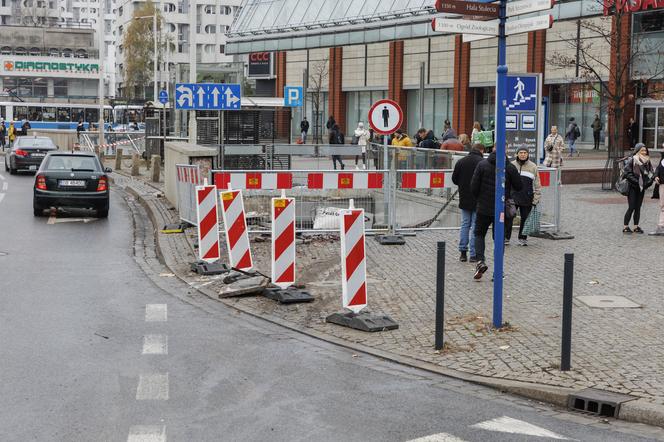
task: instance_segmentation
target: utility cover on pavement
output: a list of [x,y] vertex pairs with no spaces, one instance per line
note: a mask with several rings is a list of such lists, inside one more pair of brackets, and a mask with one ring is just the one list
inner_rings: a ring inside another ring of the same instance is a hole
[[595,295],[591,296],[578,296],[577,299],[591,308],[641,308],[641,305],[635,303],[627,298],[622,296],[606,295]]
[[364,311],[357,314],[351,312],[349,313],[335,313],[330,315],[326,318],[326,322],[332,323],[343,326],[367,332],[375,332],[398,329],[398,324],[388,316],[384,315],[378,315]]
[[282,304],[287,304],[307,302],[313,302],[315,299],[310,292],[292,287],[286,289],[282,289],[277,287],[271,287],[263,290],[263,296],[281,303]]
[[208,263],[204,261],[198,261],[190,264],[192,271],[200,275],[216,275],[230,272],[230,268],[224,263],[217,261],[212,263]]

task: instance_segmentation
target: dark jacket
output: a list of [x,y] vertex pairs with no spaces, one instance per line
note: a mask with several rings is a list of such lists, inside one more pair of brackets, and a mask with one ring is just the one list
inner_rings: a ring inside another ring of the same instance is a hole
[[433,131],[429,130],[425,136],[424,139],[418,141],[418,145],[417,146],[421,148],[432,149],[439,149],[440,145],[436,139]]
[[345,137],[338,126],[334,125],[331,129],[329,135],[329,144],[345,144]]
[[472,150],[469,154],[456,163],[452,176],[453,183],[457,185],[459,190],[459,208],[465,210],[476,210],[477,202],[471,191],[471,183],[476,167],[483,159],[482,153],[478,150]]
[[[496,153],[492,152],[488,158],[481,161],[477,166],[471,181],[471,191],[477,202],[477,213],[486,216],[494,216],[495,204],[496,162]],[[505,175],[505,200],[510,198],[512,188],[517,191],[522,190],[522,183],[518,172],[516,168],[506,160]]]
[[306,120],[302,120],[300,124],[301,133],[302,132],[308,132],[310,126],[308,121]]
[[[623,174],[629,183],[631,187],[635,188],[640,191],[639,181],[639,177],[634,169],[634,157],[630,157],[626,162],[623,170]],[[653,183],[654,177],[649,176],[648,172],[652,172],[652,167],[651,163],[647,163],[641,168],[642,182],[643,180],[644,190],[651,186]]]
[[660,196],[660,188],[664,189],[664,175],[664,157],[660,162],[655,170],[654,178],[658,177],[660,181],[660,185],[655,185],[652,198],[658,199],[664,196]]
[[334,126],[336,123],[335,119],[331,117],[330,117],[327,122],[326,124],[326,128],[331,131]]

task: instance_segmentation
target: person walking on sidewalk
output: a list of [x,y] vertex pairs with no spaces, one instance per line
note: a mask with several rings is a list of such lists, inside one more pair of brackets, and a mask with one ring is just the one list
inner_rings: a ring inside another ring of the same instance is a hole
[[551,126],[551,133],[547,137],[544,144],[546,154],[544,164],[547,167],[560,168],[562,165],[562,155],[564,148],[564,141],[562,136],[558,132],[557,126]]
[[576,148],[576,141],[581,135],[580,130],[577,125],[574,117],[570,117],[569,124],[566,132],[565,137],[568,143],[569,149],[570,151],[568,157],[573,157],[576,151],[578,157],[579,154]]
[[306,144],[306,142],[308,131],[310,126],[308,121],[307,120],[306,115],[301,122],[300,124],[302,144]]
[[[643,231],[639,226],[641,205],[642,207],[645,191],[653,182],[654,173],[650,159],[648,150],[643,143],[638,143],[635,148],[632,155],[627,161],[624,167],[623,175],[627,180],[629,184],[628,203],[628,208],[624,217],[624,224],[623,233],[643,233]],[[634,229],[630,230],[629,223],[633,216]]]
[[7,132],[8,142],[9,147],[10,149],[13,145],[17,135],[13,120],[9,125]]
[[599,150],[600,141],[600,137],[601,131],[603,127],[602,123],[598,114],[596,114],[593,122],[591,125],[592,131],[593,129],[594,150]]
[[[471,193],[477,201],[476,212],[476,222],[474,231],[475,239],[475,251],[478,262],[475,270],[474,279],[479,280],[488,268],[485,255],[485,237],[488,230],[494,223],[496,172],[496,154],[495,149],[487,159],[483,159],[476,167],[471,182]],[[512,190],[520,191],[522,186],[518,171],[511,163],[506,162],[505,173],[505,200],[509,199]],[[496,238],[494,233],[494,242],[499,240],[504,242],[504,238]]]
[[[527,236],[523,234],[523,229],[527,218],[532,210],[539,202],[541,198],[541,188],[540,181],[536,164],[529,159],[529,152],[527,148],[522,147],[517,150],[517,158],[512,163],[516,168],[520,175],[522,186],[521,190],[512,192],[511,196],[515,203],[520,217],[520,224],[518,238],[518,244],[522,246],[527,246]],[[505,227],[506,239],[508,242],[511,238],[513,222],[514,218],[505,217]]]
[[653,199],[659,199],[659,205],[660,207],[658,223],[655,231],[650,233],[650,235],[660,236],[664,236],[664,186],[664,163],[664,150],[661,153],[661,158],[654,175],[655,189],[653,193]]
[[[354,132],[353,140],[353,144],[357,144],[361,149],[362,162],[363,164],[362,168],[366,170],[366,159],[367,145],[369,138],[370,134],[365,128],[363,122],[359,122],[357,127]],[[355,155],[355,166],[358,170],[358,165],[359,155]]]
[[328,131],[328,133],[332,131],[334,126],[335,125],[337,124],[333,116],[330,115],[326,123],[326,127]]
[[452,176],[452,182],[458,186],[459,200],[459,207],[462,216],[459,243],[460,261],[464,262],[468,261],[468,251],[470,251],[470,262],[474,263],[477,262],[474,231],[476,222],[476,210],[477,202],[471,190],[471,183],[476,167],[483,159],[483,155],[484,145],[475,142],[469,154],[458,161],[455,166]]
[[1,123],[0,121],[0,146],[2,149],[2,151],[4,151],[6,142],[7,129],[3,120]]
[[[329,145],[341,145],[345,144],[345,137],[340,128],[336,123],[331,128],[329,136]],[[338,169],[337,168],[337,162],[339,162],[341,170],[345,170],[345,165],[342,160],[341,155],[337,154],[332,154],[333,166],[334,170]]]

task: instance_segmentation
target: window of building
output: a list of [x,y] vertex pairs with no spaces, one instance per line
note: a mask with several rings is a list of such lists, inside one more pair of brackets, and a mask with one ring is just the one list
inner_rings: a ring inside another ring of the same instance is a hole
[[374,102],[387,97],[387,91],[381,90],[377,91],[358,91],[346,92],[346,130],[349,133],[357,127],[358,122],[363,122],[367,128],[367,121],[369,110]]
[[68,85],[66,80],[60,79],[54,79],[54,96],[57,97],[67,97],[68,95]]
[[216,33],[216,25],[206,25],[205,28],[205,33],[208,34],[212,34]]
[[118,9],[118,16],[122,16],[123,14],[123,8],[121,5]]
[[204,8],[204,12],[207,14],[215,14],[216,12],[216,7],[213,5],[206,5]]
[[41,55],[41,52],[40,48],[34,47],[33,46],[30,50],[30,55],[34,56],[38,56]]
[[[447,119],[452,120],[452,108],[453,96],[452,89],[425,89],[424,94],[424,114],[421,122],[423,127],[429,130],[433,130],[436,137],[440,138],[442,134],[444,122]],[[414,137],[419,129],[420,121],[419,90],[407,90],[407,106],[408,112],[407,125],[407,130],[410,135]]]
[[219,52],[220,54],[224,54],[225,52],[225,45],[221,44],[223,45],[219,45]]
[[599,115],[604,129],[600,135],[603,140],[607,125],[606,103],[599,91],[599,84],[587,83],[572,83],[570,84],[551,85],[549,98],[550,106],[550,125],[558,125],[559,133],[564,134],[569,123],[570,118],[574,118],[581,132],[581,142],[593,142],[593,132],[590,126],[594,120],[595,115]]
[[[486,87],[482,88],[474,88],[475,98],[474,120],[479,122],[486,130],[490,130],[494,126],[495,110],[495,87]],[[451,117],[449,121],[453,121]],[[469,128],[470,131],[473,128]]]

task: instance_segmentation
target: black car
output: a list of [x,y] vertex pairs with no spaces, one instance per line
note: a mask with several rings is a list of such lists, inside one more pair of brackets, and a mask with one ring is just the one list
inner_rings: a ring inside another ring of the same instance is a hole
[[13,175],[19,170],[25,170],[34,171],[38,170],[44,158],[50,152],[59,149],[49,137],[27,136],[21,137],[17,137],[5,161],[5,169]]
[[54,152],[46,156],[35,177],[33,207],[35,216],[42,216],[45,209],[63,207],[86,208],[97,210],[97,217],[104,218],[108,217],[110,189],[107,173],[111,172],[110,168],[104,169],[96,156],[92,154],[77,152],[72,153]]

